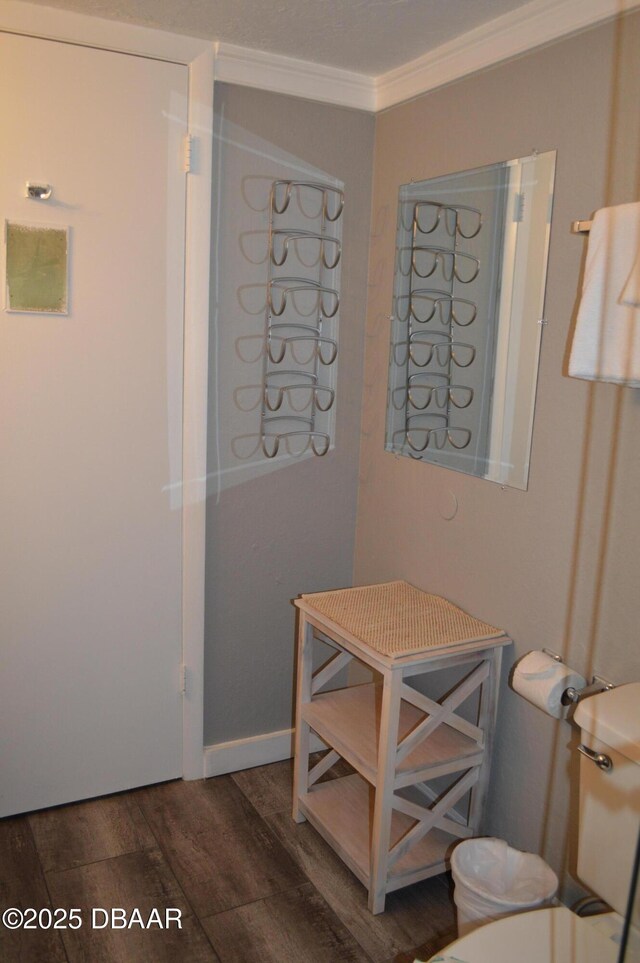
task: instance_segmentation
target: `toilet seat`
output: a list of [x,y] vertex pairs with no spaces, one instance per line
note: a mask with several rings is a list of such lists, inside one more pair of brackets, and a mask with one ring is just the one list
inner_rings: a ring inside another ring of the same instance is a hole
[[454,942],[431,958],[432,962],[453,957],[460,963],[511,963],[515,960],[522,963],[617,963],[619,950],[617,942],[600,932],[589,919],[579,917],[563,906],[554,908],[541,909],[500,919],[480,927],[464,937]]

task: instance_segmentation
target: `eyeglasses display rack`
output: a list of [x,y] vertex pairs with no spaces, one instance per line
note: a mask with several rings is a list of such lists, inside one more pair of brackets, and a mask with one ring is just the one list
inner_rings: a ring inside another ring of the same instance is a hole
[[[471,443],[472,431],[458,422],[456,416],[474,402],[474,389],[465,383],[464,372],[475,361],[476,349],[466,330],[472,326],[478,311],[475,301],[459,296],[461,287],[476,280],[480,271],[480,259],[461,249],[461,243],[476,237],[482,228],[482,212],[470,206],[445,204],[430,200],[411,201],[401,204],[396,271],[397,284],[394,305],[390,367],[390,410],[403,413],[401,424],[392,431],[391,447],[419,460],[427,448],[463,450]],[[410,213],[410,225],[404,223],[408,206]]]
[[310,449],[317,456],[325,455],[331,446],[331,413],[335,400],[335,364],[338,352],[339,271],[342,249],[340,225],[344,204],[344,193],[336,187],[312,181],[278,180],[272,183],[269,204],[268,268],[263,373],[263,392],[260,429],[262,449],[265,457],[272,458],[284,449],[289,454],[301,454]]
[[[399,581],[300,596],[295,602],[299,615],[293,817],[298,823],[308,819],[368,890],[371,913],[383,912],[387,893],[447,870],[452,846],[460,839],[479,834],[489,778],[497,706],[502,648],[512,642],[503,631],[470,616],[448,601]],[[352,659],[372,669],[382,681],[327,689]],[[341,757],[355,769],[354,774],[318,781]],[[319,761],[309,765],[311,733],[317,734],[328,749]],[[317,668],[314,653],[316,639],[330,646],[332,656]],[[412,684],[427,679],[429,697]],[[437,698],[432,685],[445,694]]]

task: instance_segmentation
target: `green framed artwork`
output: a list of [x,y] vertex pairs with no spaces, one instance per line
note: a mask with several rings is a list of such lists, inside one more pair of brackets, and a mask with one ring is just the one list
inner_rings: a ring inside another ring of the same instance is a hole
[[5,226],[6,250],[6,310],[14,312],[68,314],[68,228],[51,227],[6,221]]

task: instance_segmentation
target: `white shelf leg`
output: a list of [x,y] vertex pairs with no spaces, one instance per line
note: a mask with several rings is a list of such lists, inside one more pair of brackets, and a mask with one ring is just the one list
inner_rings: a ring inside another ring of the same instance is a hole
[[302,718],[302,705],[311,701],[313,645],[313,626],[305,620],[304,614],[300,612],[298,643],[297,676],[296,717],[293,792],[293,818],[297,823],[304,822],[306,817],[301,813],[299,806],[299,798],[308,791],[309,785],[308,777],[309,767],[310,727]]
[[481,764],[478,781],[472,791],[469,812],[469,825],[474,834],[479,834],[488,790],[497,714],[502,654],[502,648],[495,647],[481,655],[490,662],[490,673],[482,686],[479,706],[478,727],[483,730],[484,738],[483,760]]
[[384,909],[386,895],[392,806],[402,680],[402,671],[387,670],[384,674],[384,678],[378,748],[378,761],[371,847],[371,865],[368,906],[373,914],[381,913]]

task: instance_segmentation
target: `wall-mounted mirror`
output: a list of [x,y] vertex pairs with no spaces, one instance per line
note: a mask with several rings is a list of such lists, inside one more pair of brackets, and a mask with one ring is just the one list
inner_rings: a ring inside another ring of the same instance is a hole
[[392,314],[387,415],[386,450],[521,489],[527,488],[539,352],[543,323],[544,299],[556,155],[553,151],[401,186],[399,193],[394,290]]

